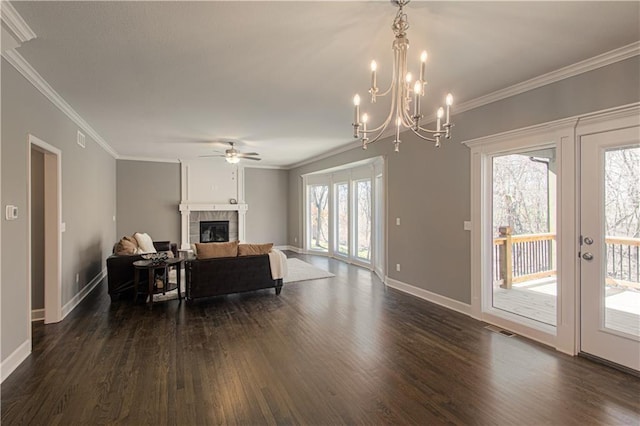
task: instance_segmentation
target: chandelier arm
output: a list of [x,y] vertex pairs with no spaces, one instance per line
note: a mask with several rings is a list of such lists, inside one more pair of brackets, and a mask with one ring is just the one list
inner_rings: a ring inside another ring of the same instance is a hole
[[418,126],[419,131],[425,132],[433,134],[439,133],[443,133],[442,131],[432,130]]
[[432,142],[436,142],[436,139],[427,137],[423,135],[418,132],[413,128],[410,128],[411,131],[417,136],[421,139]]
[[[370,130],[367,130],[365,133],[371,134],[380,131],[381,133],[384,132],[391,121],[393,114],[395,110],[395,101],[396,101],[395,97],[396,96],[392,96],[392,101],[390,111],[387,117],[383,123],[379,126]],[[374,141],[380,138],[379,137],[379,136],[377,136]],[[393,87],[394,91],[394,95],[395,95],[395,87]]]

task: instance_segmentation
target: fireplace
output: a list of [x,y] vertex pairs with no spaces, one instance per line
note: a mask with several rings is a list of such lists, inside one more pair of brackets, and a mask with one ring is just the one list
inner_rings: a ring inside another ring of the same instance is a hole
[[200,243],[213,242],[229,242],[229,221],[200,221],[199,226],[200,224]]

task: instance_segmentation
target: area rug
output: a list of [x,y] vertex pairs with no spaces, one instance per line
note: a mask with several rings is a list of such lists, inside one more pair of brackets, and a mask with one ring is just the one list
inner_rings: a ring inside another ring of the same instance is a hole
[[325,278],[334,277],[335,275],[327,271],[314,266],[299,259],[293,258],[287,258],[287,264],[288,272],[286,277],[283,279],[284,283],[298,282],[303,281]]

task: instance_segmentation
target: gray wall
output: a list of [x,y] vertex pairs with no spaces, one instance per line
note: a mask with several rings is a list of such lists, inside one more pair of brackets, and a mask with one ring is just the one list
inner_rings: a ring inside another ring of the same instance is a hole
[[32,148],[31,151],[31,225],[31,271],[32,275],[31,296],[32,310],[44,308],[44,153]]
[[180,244],[180,214],[179,209],[180,197],[180,164],[140,161],[117,160],[117,234],[119,238],[123,236],[132,235],[136,232],[146,232],[156,241],[168,240]]
[[[479,137],[640,101],[640,57],[632,58],[459,114],[454,114],[454,137],[438,149],[408,133],[403,134],[400,153],[393,153],[390,138],[376,142],[365,151],[358,148],[291,170],[289,176],[288,245],[301,246],[302,174],[324,169],[379,155],[386,156],[388,171],[387,178],[388,226],[388,261],[387,274],[394,279],[466,303],[470,303],[470,233],[463,231],[463,221],[470,219],[470,199],[469,150],[460,142]],[[395,226],[395,217],[401,217],[401,226]],[[401,263],[401,272],[395,272],[395,263]]]
[[[84,287],[105,268],[105,260],[110,253],[115,239],[115,224],[112,218],[115,214],[116,201],[115,188],[115,160],[87,135],[85,150],[76,144],[76,133],[79,128],[29,83],[10,65],[2,58],[1,138],[2,142],[1,190],[2,206],[13,204],[19,207],[19,219],[12,221],[2,220],[2,263],[1,340],[2,346],[1,357],[3,361],[28,339],[30,325],[27,274],[28,257],[27,244],[28,227],[27,212],[27,177],[28,133],[62,150],[62,221],[66,223],[66,230],[62,235],[62,303],[67,303]],[[79,274],[79,284],[75,280],[75,273]]]
[[246,241],[253,243],[265,243],[272,242],[276,245],[287,245],[288,180],[288,171],[268,169],[245,168],[245,200],[248,205],[248,210],[246,214]]

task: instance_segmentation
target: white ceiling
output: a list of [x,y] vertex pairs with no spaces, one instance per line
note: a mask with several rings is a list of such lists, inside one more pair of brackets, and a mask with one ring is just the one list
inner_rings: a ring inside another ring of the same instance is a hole
[[[38,37],[16,49],[71,106],[122,156],[172,159],[196,157],[221,148],[210,141],[227,138],[240,140],[239,149],[260,152],[263,165],[287,166],[352,143],[352,96],[357,90],[364,98],[369,84],[369,61],[378,60],[380,87],[390,79],[392,33],[390,26],[397,9],[387,1],[361,2],[271,2],[12,2]],[[434,111],[449,90],[454,93],[457,104],[640,40],[640,2],[422,2],[415,0],[405,8],[411,25],[408,34],[415,73],[421,49],[430,52],[427,73],[429,97],[422,111]],[[383,116],[382,110],[371,110],[373,118]]]

